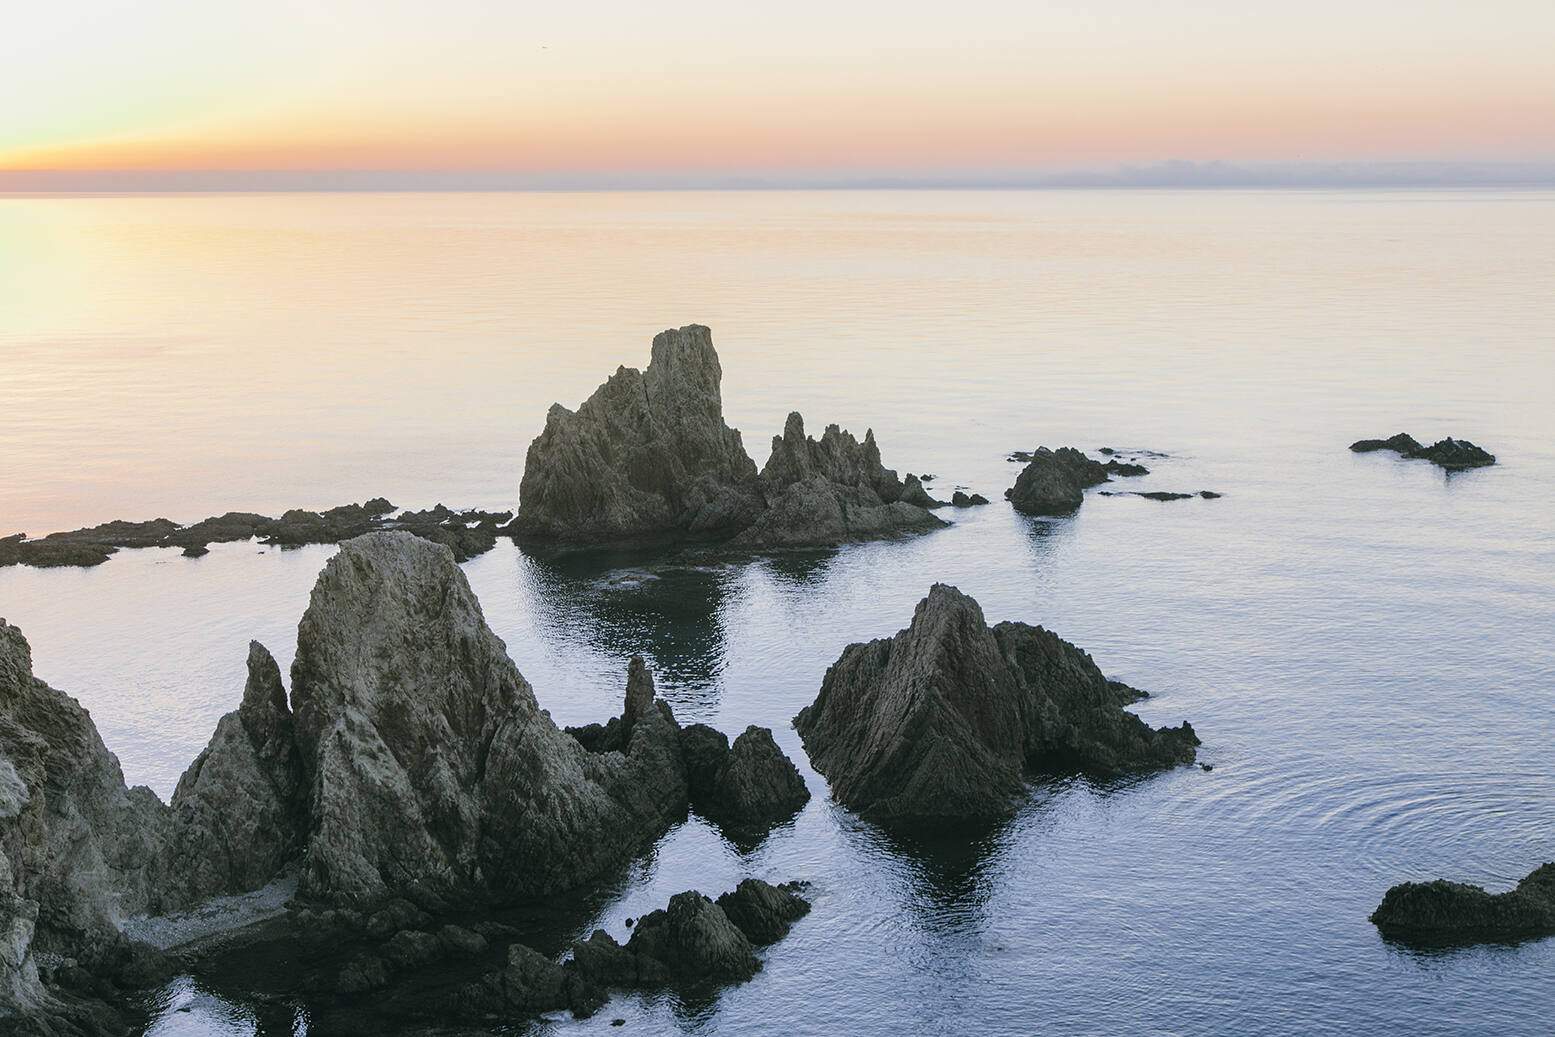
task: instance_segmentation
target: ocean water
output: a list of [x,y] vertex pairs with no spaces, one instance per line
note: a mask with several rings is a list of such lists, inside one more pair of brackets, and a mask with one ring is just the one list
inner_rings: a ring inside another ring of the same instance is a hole
[[[695,321],[710,325],[723,362],[725,411],[759,465],[788,411],[878,436],[887,463],[994,499],[915,540],[754,559],[616,557],[556,564],[503,545],[464,566],[492,625],[559,723],[592,721],[618,711],[627,657],[642,652],[682,721],[771,726],[816,795],[799,816],[754,847],[733,845],[693,816],[553,938],[611,930],[687,887],[717,893],[746,876],[810,879],[815,911],[769,952],[756,980],[709,998],[620,994],[593,1020],[549,1019],[519,1032],[749,1034],[1511,1034],[1548,1032],[1555,940],[1425,952],[1385,942],[1365,918],[1393,882],[1447,876],[1503,889],[1555,852],[1555,386],[1555,196],[1548,192],[1046,192],[0,197],[0,532],[40,533],[104,521],[327,506],[384,494],[400,506],[513,506],[525,450],[553,400],[574,406],[619,364],[645,365],[653,332]],[[978,598],[989,618],[1041,623],[1090,651],[1107,674],[1153,693],[1136,711],[1155,724],[1192,720],[1210,764],[1119,784],[1044,780],[1010,821],[974,838],[923,842],[892,837],[831,803],[789,724],[846,644],[893,633],[936,580]],[[311,584],[333,547],[287,551],[239,542],[191,560],[170,551],[123,552],[95,570],[0,569],[0,613],[30,637],[38,675],[87,705],[130,780],[166,795],[241,691],[247,640],[261,639],[286,667]],[[1041,444],[1166,453],[1120,489],[1219,490],[1224,498],[1164,503],[1092,494],[1071,518],[1024,519],[1001,501],[1018,470],[1003,454]],[[163,991],[151,1035],[331,1032],[330,1005],[255,1000],[229,975],[192,975]],[[1349,441],[1399,432],[1467,437],[1499,455],[1497,467],[1453,475],[1387,454],[1351,455]]]

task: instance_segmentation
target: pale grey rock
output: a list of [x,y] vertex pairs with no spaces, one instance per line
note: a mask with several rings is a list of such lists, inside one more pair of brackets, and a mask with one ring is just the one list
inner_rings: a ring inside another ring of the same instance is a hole
[[272,656],[261,644],[251,642],[248,659],[248,677],[239,708],[221,719],[211,741],[180,779],[171,801],[180,829],[175,845],[189,893],[198,898],[258,890],[300,854],[307,828],[302,767],[280,672]]
[[1159,768],[1192,761],[1198,741],[1189,725],[1154,731],[1121,706],[1139,695],[1105,678],[1085,653],[1042,628],[1008,622],[989,628],[977,603],[951,586],[937,584],[917,607],[911,625],[893,638],[849,646],[828,671],[816,701],[797,715],[795,725],[817,770],[827,777],[835,799],[864,815],[888,823],[975,820],[999,816],[1022,791],[1027,771],[1115,773]]
[[593,753],[556,728],[486,622],[465,578],[447,549],[406,534],[376,533],[345,543],[320,576],[299,629],[298,651],[292,670],[292,698],[308,799],[309,835],[301,885],[305,895],[365,901],[411,890],[442,897],[533,895],[581,885],[642,847],[686,806],[684,772],[679,760],[678,728],[665,704],[644,699],[641,685],[633,687],[631,734],[624,751]]
[[653,341],[651,361],[644,371],[622,367],[574,412],[557,404],[548,413],[545,428],[529,448],[520,488],[520,505],[510,530],[519,536],[552,542],[590,545],[654,541],[688,536],[725,537],[751,524],[763,508],[754,465],[744,449],[739,432],[724,424],[721,400],[721,368],[707,327],[693,325],[660,333]]

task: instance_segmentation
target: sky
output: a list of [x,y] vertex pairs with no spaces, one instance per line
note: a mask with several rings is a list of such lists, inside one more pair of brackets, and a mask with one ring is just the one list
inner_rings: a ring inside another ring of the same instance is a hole
[[1077,170],[1416,167],[1555,169],[1555,4],[1547,0],[1028,0],[785,0],[781,4],[715,0],[420,0],[14,0],[0,16],[0,177],[35,179],[38,170],[75,175],[274,171],[280,183],[321,172],[390,171],[439,182],[667,180],[780,182],[841,177],[1001,181]]

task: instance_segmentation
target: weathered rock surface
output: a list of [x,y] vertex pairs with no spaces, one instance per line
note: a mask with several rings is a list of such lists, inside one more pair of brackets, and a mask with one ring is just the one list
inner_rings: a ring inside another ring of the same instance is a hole
[[723,734],[705,725],[691,725],[681,732],[681,747],[686,762],[691,804],[700,814],[723,826],[744,831],[762,830],[793,815],[810,799],[809,793],[796,767],[777,746],[769,729],[750,725],[731,745]]
[[942,504],[929,498],[918,479],[910,474],[904,483],[893,470],[884,467],[871,429],[861,442],[835,424],[827,427],[819,441],[806,436],[801,414],[789,414],[783,435],[773,438],[771,455],[761,474],[760,484],[766,507],[754,524],[735,539],[737,545],[752,548],[833,546],[852,541],[889,538],[940,528],[948,524],[926,510]]
[[730,540],[747,549],[832,546],[849,541],[898,536],[945,525],[926,510],[940,505],[911,474],[904,480],[883,465],[871,432],[862,442],[832,425],[818,442],[805,436],[800,415],[792,414],[759,478],[737,432],[723,423],[720,367],[708,328],[692,325],[655,336],[651,362],[644,371],[622,367],[574,412],[558,404],[550,409],[544,431],[531,443],[520,488],[520,507],[509,531],[526,541],[571,548],[652,545],[688,540]]
[[1496,460],[1495,456],[1466,440],[1444,438],[1429,446],[1424,446],[1407,433],[1399,433],[1385,440],[1375,439],[1358,441],[1351,444],[1350,449],[1357,453],[1391,450],[1408,459],[1424,459],[1450,471],[1494,465]]
[[1005,495],[1018,512],[1037,516],[1065,514],[1080,506],[1086,488],[1108,482],[1113,475],[1127,477],[1148,474],[1144,466],[1111,460],[1103,464],[1073,448],[1065,447],[1052,451],[1044,446],[1029,455],[1010,455],[1029,457],[1029,461]]
[[660,333],[653,341],[651,362],[644,371],[622,367],[574,412],[558,404],[549,410],[545,428],[529,448],[520,489],[520,506],[510,529],[519,536],[560,543],[600,544],[645,542],[689,536],[728,536],[751,524],[762,507],[755,466],[744,450],[739,432],[724,424],[721,399],[721,368],[707,327],[693,325]]
[[553,724],[491,630],[450,551],[404,533],[378,533],[347,542],[323,570],[301,624],[291,686],[297,736],[307,790],[310,832],[301,888],[307,895],[348,900],[371,899],[415,888],[446,897],[535,895],[582,884],[637,851],[685,807],[686,793],[676,724],[665,704],[627,702],[632,728],[624,749],[593,754]]
[[1024,773],[1081,771],[1104,774],[1150,770],[1193,761],[1198,741],[1190,725],[1154,730],[1121,707],[1139,694],[1103,676],[1087,654],[1043,628],[1008,621],[989,628],[977,603],[954,588],[937,584],[917,607],[911,625],[893,638],[849,646],[828,670],[816,701],[797,715],[795,723],[816,769],[827,777],[836,800],[864,815],[886,823],[985,819],[1001,815],[1024,789]]
[[1422,883],[1407,882],[1390,888],[1370,919],[1386,937],[1429,942],[1469,942],[1498,939],[1513,939],[1555,933],[1555,863],[1546,863],[1520,881],[1513,890],[1493,895],[1480,887],[1441,879]]
[[962,508],[989,504],[989,499],[980,494],[973,494],[969,495],[960,490],[955,490],[952,496],[951,503],[953,507]]
[[[164,849],[172,816],[148,788],[126,789],[117,759],[106,749],[87,713],[76,701],[33,677],[30,650],[20,631],[0,620],[0,1028],[28,1013],[47,1012],[91,1026],[92,1009],[70,1001],[70,988],[81,987],[83,997],[112,996],[121,987],[150,977],[145,957],[118,934],[118,922],[132,913],[163,908],[179,896],[169,876]],[[56,975],[39,973],[40,953],[78,962]],[[117,1015],[105,1009],[104,1025],[113,1025]]]
[[294,725],[279,670],[271,654],[256,641],[250,644],[247,681],[239,709],[221,718],[211,741],[181,777],[171,801],[180,828],[174,844],[192,898],[256,889],[267,883],[302,851],[307,825],[302,766],[294,734]]

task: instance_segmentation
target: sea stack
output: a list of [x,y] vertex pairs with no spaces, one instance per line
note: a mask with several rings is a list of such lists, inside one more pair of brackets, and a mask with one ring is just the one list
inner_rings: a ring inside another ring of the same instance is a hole
[[1190,725],[1153,730],[1122,707],[1143,695],[1104,676],[1086,653],[1042,628],[1008,621],[989,628],[976,601],[952,587],[937,583],[917,606],[910,626],[893,637],[849,646],[828,670],[816,701],[794,720],[815,768],[827,777],[836,800],[865,816],[884,823],[927,823],[984,820],[1004,814],[1023,791],[1027,772],[1089,772],[1103,774],[1150,770],[1192,762],[1198,741]]

